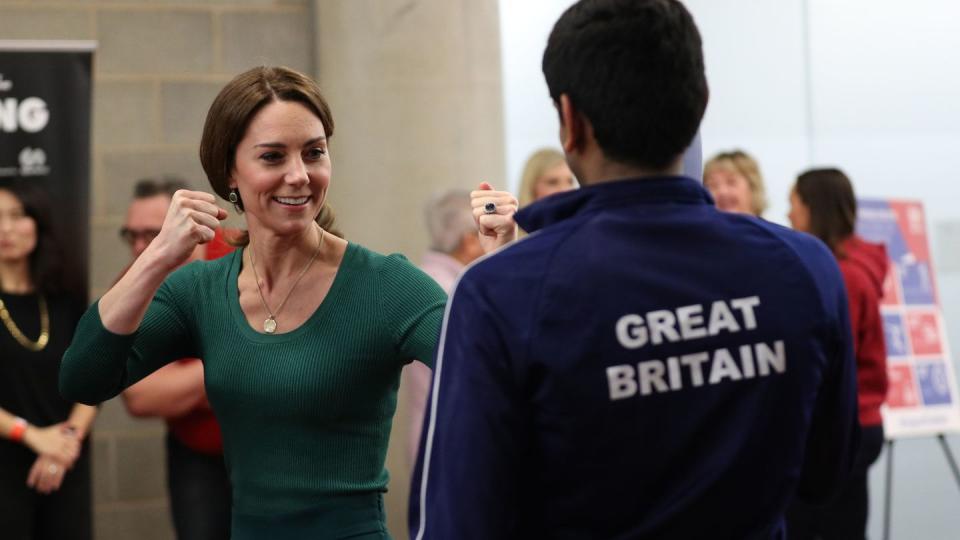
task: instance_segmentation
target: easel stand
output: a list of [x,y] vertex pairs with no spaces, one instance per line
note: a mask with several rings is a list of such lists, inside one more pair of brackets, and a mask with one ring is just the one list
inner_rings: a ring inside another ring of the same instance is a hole
[[[894,439],[886,441],[887,453],[887,465],[886,470],[885,493],[883,537],[884,540],[890,540],[892,505],[893,454]],[[943,433],[939,433],[936,437],[940,443],[957,484],[960,488],[960,470]]]

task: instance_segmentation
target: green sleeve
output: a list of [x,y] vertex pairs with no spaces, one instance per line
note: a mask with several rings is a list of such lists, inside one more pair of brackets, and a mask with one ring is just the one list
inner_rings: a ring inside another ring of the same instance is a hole
[[380,270],[380,276],[383,310],[383,323],[404,362],[419,360],[432,368],[447,298],[445,293],[436,282],[423,272],[414,266],[404,256],[395,254],[386,257]]
[[61,393],[65,400],[93,405],[110,399],[167,363],[181,358],[198,356],[192,331],[193,316],[190,302],[193,298],[194,264],[174,272],[165,280],[151,302],[138,330],[130,335],[114,334],[105,328],[99,314],[99,302],[93,304],[80,319],[72,343],[63,356],[59,378]]

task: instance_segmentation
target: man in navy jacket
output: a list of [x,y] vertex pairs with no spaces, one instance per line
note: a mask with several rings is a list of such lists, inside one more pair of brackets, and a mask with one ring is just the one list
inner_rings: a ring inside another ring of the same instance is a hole
[[553,28],[543,59],[543,72],[560,117],[562,147],[583,189],[552,196],[517,213],[516,221],[532,235],[471,266],[461,278],[450,300],[437,356],[433,389],[411,499],[411,539],[783,539],[783,510],[794,495],[813,501],[829,498],[850,468],[858,438],[855,370],[843,282],[832,254],[816,239],[755,218],[719,212],[699,182],[680,176],[682,153],[696,133],[708,99],[700,37],[689,12],[676,0],[582,0],[567,10]]

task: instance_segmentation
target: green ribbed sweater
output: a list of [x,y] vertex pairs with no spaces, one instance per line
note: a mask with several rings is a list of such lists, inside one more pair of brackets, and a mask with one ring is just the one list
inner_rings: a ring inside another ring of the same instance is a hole
[[203,358],[208,398],[221,425],[234,494],[234,512],[249,515],[277,515],[305,510],[332,496],[384,492],[389,479],[384,464],[402,367],[412,359],[432,361],[447,297],[437,284],[400,255],[383,256],[350,243],[330,290],[320,307],[300,328],[282,335],[265,335],[251,329],[239,307],[237,281],[242,259],[240,250],[219,260],[188,264],[167,278],[154,298],[138,331],[129,337],[112,334],[103,327],[96,304],[81,318],[73,343],[64,356],[60,379],[61,392],[67,399],[92,404],[107,400],[164,364],[183,357]]

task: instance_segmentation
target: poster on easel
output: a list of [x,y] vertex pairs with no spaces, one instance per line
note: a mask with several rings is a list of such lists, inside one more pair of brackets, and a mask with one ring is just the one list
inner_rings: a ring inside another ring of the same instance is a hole
[[857,233],[868,241],[885,244],[890,261],[881,306],[888,361],[889,390],[882,410],[886,439],[929,436],[960,431],[960,397],[936,286],[923,206],[919,201],[864,199],[858,201]]
[[0,40],[0,182],[30,182],[40,186],[48,193],[53,207],[54,226],[61,241],[63,264],[69,268],[67,288],[86,301],[89,227],[92,72],[93,54],[97,43],[90,41],[58,41]]

